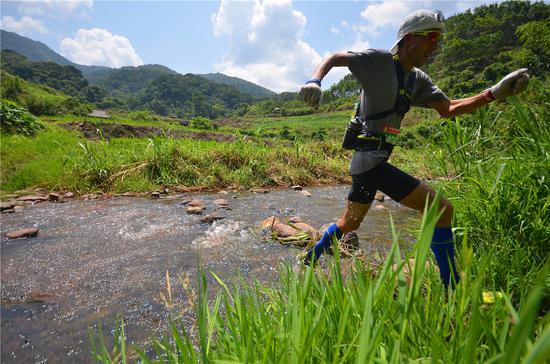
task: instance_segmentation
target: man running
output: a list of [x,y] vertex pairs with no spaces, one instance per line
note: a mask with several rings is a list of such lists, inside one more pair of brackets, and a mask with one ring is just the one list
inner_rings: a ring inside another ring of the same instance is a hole
[[[529,76],[526,69],[521,69],[507,75],[496,85],[474,96],[451,101],[419,67],[423,66],[438,46],[438,41],[444,29],[444,18],[440,11],[418,10],[407,16],[401,25],[397,34],[397,40],[390,51],[370,49],[360,52],[343,52],[330,55],[316,68],[311,79],[300,90],[301,97],[312,107],[321,103],[321,81],[333,67],[347,67],[360,83],[362,90],[356,116],[348,126],[343,144],[344,148],[355,149],[350,165],[352,183],[345,210],[341,218],[329,227],[321,239],[304,257],[304,263],[308,265],[330,247],[334,238],[338,240],[346,233],[358,229],[370,207],[377,189],[405,206],[422,211],[428,198],[431,204],[436,194],[432,188],[388,162],[403,117],[412,105],[435,109],[441,117],[448,118],[471,112],[495,100],[519,93],[527,87]],[[441,279],[446,288],[452,282],[457,283],[459,278],[454,259],[454,246],[451,225],[453,207],[446,198],[440,198],[439,209],[442,214],[438,221],[433,235],[431,247],[439,267]]]

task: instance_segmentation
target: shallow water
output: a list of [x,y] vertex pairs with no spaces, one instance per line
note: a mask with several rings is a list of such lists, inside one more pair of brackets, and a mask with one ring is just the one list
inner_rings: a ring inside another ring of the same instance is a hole
[[[88,326],[95,334],[100,321],[109,342],[117,317],[123,317],[129,342],[143,344],[153,335],[159,336],[166,330],[169,319],[178,317],[188,325],[192,319],[189,302],[192,298],[199,264],[207,272],[213,271],[225,281],[241,277],[247,280],[256,279],[267,283],[277,278],[277,268],[286,261],[294,264],[301,249],[263,241],[259,223],[272,215],[283,217],[298,216],[315,228],[336,220],[342,212],[347,194],[347,187],[311,188],[312,197],[305,197],[291,190],[273,191],[267,194],[231,193],[226,196],[218,194],[189,194],[159,199],[118,197],[108,200],[73,201],[66,203],[42,203],[26,208],[20,213],[2,215],[1,262],[2,289],[1,294],[1,362],[6,363],[59,362],[91,362]],[[375,204],[358,232],[361,249],[370,253],[387,251],[391,242],[389,215],[390,211],[405,246],[411,246],[413,239],[413,229],[419,228],[420,215],[391,201],[383,202],[384,209],[377,209]],[[203,215],[216,211],[212,201],[221,198],[228,199],[230,210],[218,210],[226,218],[211,224],[200,223],[198,215],[188,215],[180,202],[189,198],[201,199],[207,207]],[[40,230],[38,237],[28,239],[6,240],[4,232],[36,225]],[[160,294],[168,297],[166,286],[167,271],[172,289],[171,307],[167,307]],[[184,290],[179,278],[188,275],[191,285]],[[219,286],[208,272],[207,279],[212,288]]]

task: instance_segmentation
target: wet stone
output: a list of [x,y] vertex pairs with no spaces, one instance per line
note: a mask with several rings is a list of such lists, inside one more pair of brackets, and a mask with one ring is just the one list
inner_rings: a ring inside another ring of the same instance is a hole
[[199,220],[200,222],[205,223],[212,223],[215,221],[220,220],[225,218],[225,217],[218,214],[208,214],[210,215],[206,215]]
[[52,301],[54,297],[53,294],[47,293],[46,292],[32,291],[29,295],[26,301],[28,303],[36,303],[47,302]]
[[288,225],[278,222],[280,223],[275,223],[272,228],[272,230],[276,233],[278,237],[289,237],[294,235],[300,231]]
[[25,195],[27,196],[22,196],[18,198],[17,197],[17,201],[29,202],[30,200],[31,202],[38,201],[46,201],[50,198],[49,197],[42,195]]
[[63,196],[57,193],[50,193],[49,196],[49,200],[55,202],[60,202],[63,198]]
[[193,199],[187,203],[188,206],[195,207],[200,207],[204,208],[204,204],[201,200],[195,199]]
[[303,187],[298,185],[293,185],[295,186],[291,186],[291,189],[295,191],[299,191],[303,190]]
[[7,201],[9,202],[4,202],[0,203],[0,210],[2,211],[12,209],[16,206],[16,201]]
[[150,196],[153,198],[160,198],[160,192],[156,191],[152,192],[151,192]]
[[66,198],[72,198],[74,197],[74,193],[72,192],[68,192],[64,194],[63,197]]
[[295,222],[297,223],[293,223],[292,226],[302,231],[314,236],[317,236],[318,234],[317,230],[308,224],[303,222]]
[[229,205],[227,200],[225,199],[217,199],[213,201],[213,204],[217,205],[219,207],[223,208],[227,208],[228,206]]
[[22,212],[24,209],[24,207],[22,206],[18,206],[20,205],[16,206],[13,208],[13,212],[18,213]]
[[195,200],[191,200],[187,205],[187,210],[186,208],[187,213],[192,214],[202,214],[203,211],[205,207],[202,201],[194,199]]
[[273,216],[270,217],[262,221],[260,225],[262,229],[270,229],[277,223],[279,223],[280,225],[281,222],[277,217]]
[[5,234],[8,239],[14,239],[26,237],[33,237],[37,235],[39,231],[39,229],[35,227],[30,227],[32,228],[27,228],[11,231]]
[[259,194],[265,194],[269,193],[269,190],[268,189],[260,188],[254,188],[250,189],[250,191],[251,192]]
[[298,192],[301,195],[307,197],[311,197],[312,195],[309,191],[305,190],[302,190]]
[[291,223],[297,223],[302,222],[302,219],[298,216],[294,216],[290,217],[288,221]]

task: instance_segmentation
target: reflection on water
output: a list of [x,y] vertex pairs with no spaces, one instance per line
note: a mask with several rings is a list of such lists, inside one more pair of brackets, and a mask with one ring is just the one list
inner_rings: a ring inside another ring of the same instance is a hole
[[[304,221],[317,228],[338,218],[344,207],[347,187],[309,189],[313,197],[305,197],[293,191],[276,191],[263,195],[237,192],[223,197],[229,201],[230,210],[217,210],[224,218],[211,224],[199,223],[200,216],[187,214],[179,201],[191,197],[202,200],[206,206],[205,214],[217,211],[212,201],[221,198],[219,194],[187,195],[177,199],[115,198],[110,200],[76,201],[60,204],[42,203],[15,214],[2,215],[2,233],[23,227],[36,226],[41,230],[37,238],[17,240],[1,239],[1,321],[2,339],[1,360],[5,363],[38,362],[89,362],[91,358],[87,332],[88,325],[97,333],[97,323],[101,322],[108,336],[118,316],[124,319],[129,342],[142,344],[152,335],[162,335],[170,317],[180,317],[189,324],[192,319],[189,310],[190,290],[182,290],[179,278],[186,273],[194,282],[199,266],[226,280],[237,277],[268,282],[276,278],[278,266],[286,261],[294,264],[298,248],[263,242],[258,224],[269,216],[300,216]],[[406,246],[413,242],[411,230],[419,227],[419,214],[391,202],[384,202],[385,209],[372,208],[358,232],[361,243],[360,248],[366,252],[385,251],[391,242],[389,219],[390,212]],[[167,296],[166,284],[167,271],[173,292],[171,308],[167,308],[160,295]],[[217,286],[211,275],[207,275],[210,285]]]

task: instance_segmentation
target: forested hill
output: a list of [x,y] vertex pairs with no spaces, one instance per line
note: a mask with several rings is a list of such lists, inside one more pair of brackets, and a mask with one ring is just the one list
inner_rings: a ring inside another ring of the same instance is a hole
[[251,82],[235,77],[228,76],[224,74],[220,73],[211,73],[207,74],[198,74],[202,77],[215,82],[224,84],[232,86],[236,88],[240,91],[247,94],[260,97],[271,97],[277,94],[276,93],[266,88],[260,86]]
[[87,78],[90,84],[101,88],[110,93],[122,93],[124,94],[137,92],[147,86],[156,78],[165,75],[177,75],[177,72],[167,67],[160,65],[145,65],[136,67],[129,66],[116,69],[110,69],[102,70],[88,74]]
[[62,65],[49,61],[39,61],[33,62],[26,57],[16,52],[9,50],[2,50],[0,53],[0,63],[1,69],[24,80],[47,86],[60,91],[68,95],[90,102],[96,102],[102,100],[106,93],[97,87],[89,86],[88,82],[83,76],[81,71],[71,65]]
[[529,68],[530,73],[540,78],[546,78],[550,71],[550,5],[540,2],[534,3],[519,1],[510,1],[499,4],[485,5],[448,18],[445,25],[445,35],[440,50],[431,64],[425,67],[427,72],[438,85],[452,97],[459,97],[465,94],[478,91],[493,84],[509,72],[522,67]]
[[31,61],[52,62],[61,65],[70,65],[80,70],[85,76],[89,73],[108,68],[103,66],[89,66],[77,64],[67,59],[54,51],[44,43],[21,36],[13,32],[11,32],[0,29],[0,50],[12,50],[26,57]]

